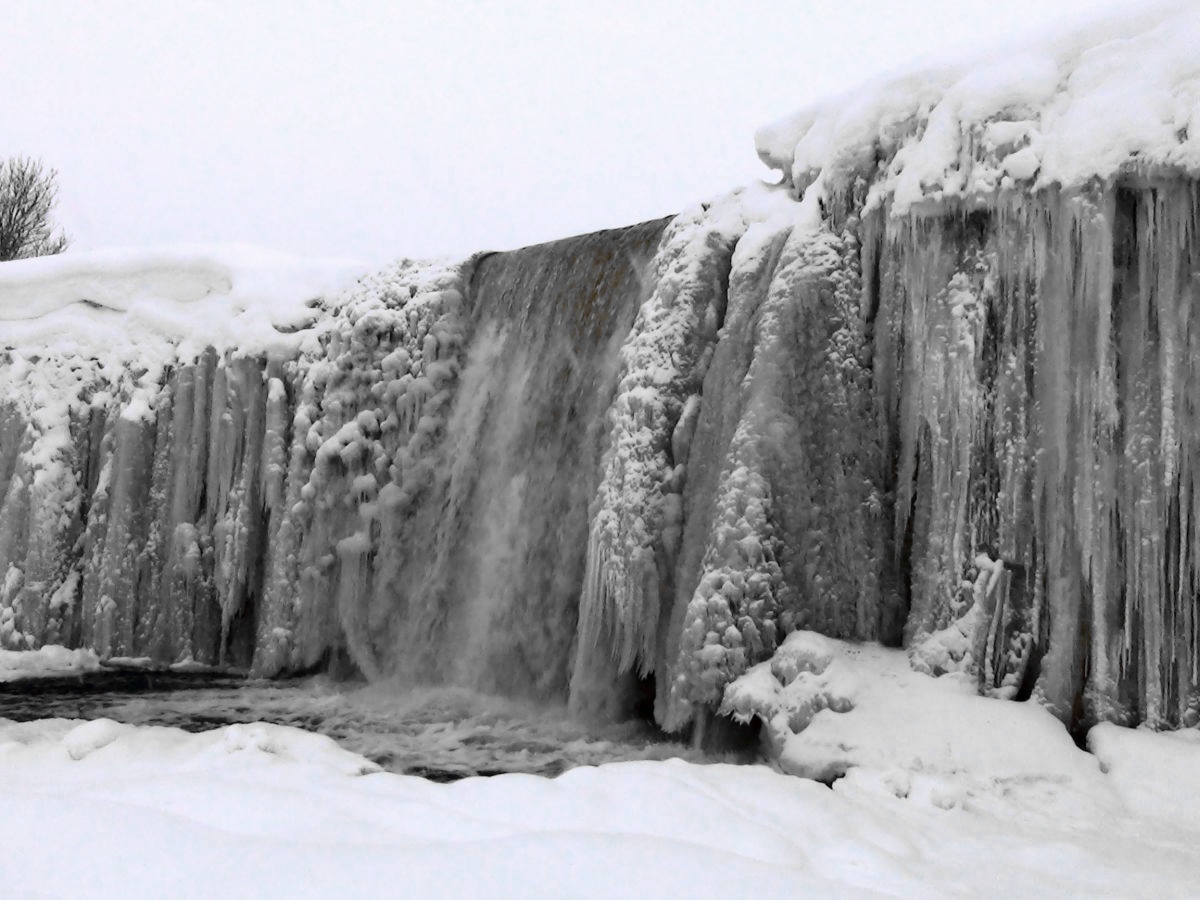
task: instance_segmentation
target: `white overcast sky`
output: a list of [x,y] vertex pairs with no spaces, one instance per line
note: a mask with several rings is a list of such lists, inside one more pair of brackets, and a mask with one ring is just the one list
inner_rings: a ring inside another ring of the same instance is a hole
[[810,102],[910,61],[1015,38],[1105,10],[1145,6],[1138,0],[757,0],[604,2],[480,2],[261,0],[123,2],[0,0],[0,155],[32,154],[58,169],[61,193],[58,215],[77,249],[186,242],[248,242],[306,255],[340,255],[373,260],[507,248],[665,215],[717,192],[768,175],[753,151],[754,128]]

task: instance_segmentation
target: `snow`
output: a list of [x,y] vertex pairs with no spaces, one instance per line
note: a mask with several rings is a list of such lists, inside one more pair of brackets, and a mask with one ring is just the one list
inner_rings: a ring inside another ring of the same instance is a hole
[[[252,723],[192,734],[176,728],[62,719],[0,723],[0,874],[6,897],[241,896],[321,895],[455,897],[805,896],[1194,896],[1200,889],[1193,851],[1200,834],[1200,731],[1161,733],[1100,724],[1087,736],[1091,754],[1076,747],[1060,724],[1038,705],[979,697],[955,674],[936,678],[909,670],[904,652],[795,631],[768,662],[752,668],[725,691],[730,709],[767,718],[768,743],[783,748],[777,766],[640,761],[577,767],[554,779],[514,774],[442,784],[386,772],[326,737],[287,726]],[[832,787],[787,772],[824,777]]]
[[987,195],[1015,187],[1079,186],[1091,178],[1108,179],[1123,171],[1200,171],[1200,71],[1195,68],[1195,48],[1200,42],[1200,6],[1189,3],[1157,7],[1138,15],[1102,22],[1072,34],[1044,39],[1040,46],[999,52],[994,56],[881,79],[760,128],[755,138],[759,156],[802,194],[819,179],[821,192],[837,195],[849,191],[859,175],[872,182],[868,205],[889,203],[894,214],[903,214],[923,200]]
[[[1193,850],[1200,826],[1186,804],[1196,805],[1197,783],[1174,780],[1200,758],[1196,740],[1101,726],[1108,776],[1082,750],[1062,748],[1039,762],[1039,732],[1009,731],[997,739],[1023,761],[1004,792],[985,802],[949,804],[937,771],[855,769],[832,788],[763,767],[645,761],[576,768],[553,780],[521,774],[467,779],[447,785],[386,773],[321,736],[282,726],[238,725],[194,735],[171,728],[54,719],[25,723],[0,720],[1,877],[7,897],[224,896],[627,897],[830,896],[1182,896],[1200,891]],[[1177,800],[1149,811],[1132,801],[1137,789]],[[1030,783],[1061,799],[1054,815],[1046,815]],[[980,700],[1028,714],[1032,707]],[[1164,765],[1136,766],[1140,753]],[[960,738],[965,722],[942,736]]]
[[1195,728],[1169,732],[1155,732],[1143,727],[1135,730],[1102,722],[1088,733],[1088,747],[1095,754],[1104,770],[1114,781],[1123,802],[1139,815],[1168,826],[1184,825],[1193,830],[1200,830],[1200,806],[1195,802],[1200,795],[1200,731]]
[[50,677],[66,675],[75,675],[100,669],[100,660],[91,649],[71,649],[58,645],[47,644],[35,650],[0,650],[0,683],[36,677]]
[[785,772],[827,781],[857,769],[884,781],[901,794],[909,792],[916,777],[935,780],[944,804],[968,803],[999,793],[1008,796],[1035,788],[1042,795],[1048,788],[1093,792],[1100,773],[1095,760],[1079,752],[1059,721],[1037,704],[1017,703],[979,696],[972,680],[951,675],[935,678],[911,669],[905,651],[835,640],[810,631],[792,631],[771,659],[756,666],[725,688],[723,710],[741,720],[762,718],[768,745]]
[[179,344],[181,357],[209,346],[221,350],[234,346],[246,354],[298,345],[300,332],[312,325],[316,316],[312,305],[322,296],[332,296],[365,272],[364,264],[346,259],[301,259],[260,248],[238,245],[200,245],[68,253],[0,264],[0,344],[28,351],[40,347],[92,355],[99,352],[111,355],[126,344]]

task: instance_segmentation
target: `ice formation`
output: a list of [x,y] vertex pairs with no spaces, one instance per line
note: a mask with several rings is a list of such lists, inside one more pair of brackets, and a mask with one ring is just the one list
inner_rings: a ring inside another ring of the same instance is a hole
[[1193,62],[1200,12],[1185,7],[983,63],[905,77],[763,129],[759,154],[784,175],[779,186],[743,189],[665,220],[452,263],[400,263],[318,303],[293,284],[290,305],[255,301],[237,270],[213,258],[25,262],[0,270],[0,381],[0,643],[12,649],[62,643],[101,654],[242,665],[268,675],[323,666],[571,703],[580,714],[616,716],[650,708],[668,730],[704,726],[795,630],[904,646],[915,669],[964,678],[997,697],[1035,698],[1073,727],[1103,719],[1191,724],[1200,713],[1200,412],[1200,327],[1193,323],[1200,268],[1200,85]]
[[1130,718],[1164,724],[1195,719],[1199,673],[1193,456],[1196,433],[1190,399],[1197,350],[1191,324],[1197,278],[1197,82],[1193,60],[1200,33],[1200,11],[1182,5],[970,67],[912,76],[879,90],[792,117],[759,132],[759,151],[795,196],[820,204],[831,227],[847,222],[861,235],[864,317],[873,336],[875,410],[882,429],[895,550],[910,593],[906,638],[916,664],[938,671],[960,666],[978,674],[985,688],[1011,695],[1035,693],[1064,719]]
[[895,214],[905,214],[915,206],[936,209],[947,200],[987,201],[997,193],[1052,188],[1074,189],[1127,172],[1195,172],[1200,166],[1200,113],[1194,57],[1200,34],[1200,16],[1192,3],[1175,3],[1107,21],[1031,46],[1009,47],[989,58],[891,76],[760,128],[756,138],[759,156],[801,192],[820,178],[828,191],[845,195],[863,177],[867,208],[885,205]]

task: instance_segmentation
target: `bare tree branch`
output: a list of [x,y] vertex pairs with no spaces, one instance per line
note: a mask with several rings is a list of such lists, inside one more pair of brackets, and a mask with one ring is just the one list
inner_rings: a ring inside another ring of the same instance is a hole
[[65,249],[69,240],[60,232],[56,234],[52,216],[58,193],[57,172],[53,169],[46,171],[40,161],[29,157],[13,157],[0,161],[0,261],[55,254]]

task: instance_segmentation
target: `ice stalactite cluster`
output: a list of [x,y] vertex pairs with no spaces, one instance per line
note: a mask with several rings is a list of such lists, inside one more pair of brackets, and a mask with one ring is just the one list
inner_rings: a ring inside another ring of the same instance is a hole
[[[4,559],[16,564],[5,565],[0,589],[0,645],[9,650],[39,646],[44,641],[71,642],[78,634],[78,594],[81,572],[68,551],[82,537],[78,476],[70,468],[52,465],[54,461],[75,455],[69,427],[72,417],[70,406],[62,401],[34,410],[10,399],[0,405],[0,549]],[[5,397],[20,397],[16,386],[27,381],[42,382],[50,374],[21,356],[11,356],[4,376]]]
[[[890,258],[899,291],[882,290],[882,304],[912,307],[939,291],[952,293],[965,268],[985,267],[973,297],[983,329],[957,349],[974,361],[960,373],[958,390],[977,395],[971,422],[939,430],[927,415],[906,423],[903,403],[890,414],[899,431],[898,529],[912,529],[913,609],[908,626],[914,654],[921,661],[925,642],[980,601],[985,607],[965,654],[987,687],[1010,693],[1033,691],[1062,718],[1070,720],[1124,719],[1172,725],[1195,715],[1198,682],[1196,566],[1200,563],[1193,535],[1193,465],[1197,436],[1191,400],[1199,346],[1191,324],[1199,268],[1196,184],[1185,179],[1137,179],[1080,191],[1055,192],[1005,203],[999,209],[926,221],[892,229]],[[966,493],[940,477],[939,449],[956,434],[971,448]],[[898,363],[902,396],[930,388],[917,358]],[[956,575],[978,583],[984,567],[971,565],[978,552],[1003,563],[984,591],[954,586]],[[944,235],[958,235],[949,245],[957,262],[945,261]],[[927,319],[923,334],[941,339]],[[908,326],[906,346],[921,337]]]
[[[312,668],[333,655],[376,677],[383,670],[372,645],[367,611],[373,588],[370,560],[381,544],[391,544],[395,511],[407,505],[431,477],[430,454],[446,426],[470,330],[470,313],[465,295],[469,266],[402,262],[362,281],[320,326],[320,350],[300,358],[289,414],[271,434],[268,492],[277,509],[265,544],[266,572],[256,634],[254,670],[268,674]],[[285,385],[272,383],[272,390],[284,398]]]
[[668,613],[673,572],[682,536],[684,487],[689,453],[699,410],[699,392],[724,315],[733,247],[746,226],[736,195],[712,208],[706,203],[672,219],[647,275],[651,288],[620,351],[620,379],[608,413],[608,444],[589,528],[587,561],[580,601],[579,649],[575,662],[573,697],[577,709],[595,705],[590,684],[596,681],[602,694],[611,670],[647,675],[660,664],[659,639],[660,618]]
[[121,354],[50,343],[31,362],[12,349],[5,371],[3,489],[0,516],[5,644],[30,646],[58,642],[91,647],[104,657],[135,656],[251,666],[268,673],[312,666],[354,634],[347,613],[327,603],[339,580],[335,552],[365,530],[378,491],[371,479],[392,477],[414,435],[433,430],[426,420],[429,402],[454,374],[463,318],[461,277],[453,266],[428,270],[405,263],[366,282],[291,349],[208,349],[190,356],[185,345],[149,339]]
[[259,589],[262,509],[259,480],[263,426],[269,407],[263,371],[283,372],[265,359],[241,357],[221,361],[210,351],[179,365],[106,372],[91,359],[45,357],[33,365],[10,364],[5,373],[10,400],[5,409],[5,482],[0,517],[5,588],[2,600],[10,625],[4,642],[10,645],[63,642],[91,647],[103,656],[148,655],[216,661],[246,639],[238,619],[244,600]]
[[903,637],[915,667],[936,673],[958,669],[975,674],[984,690],[1004,696],[1036,696],[1064,720],[1075,723],[1112,719],[1170,725],[1194,720],[1198,702],[1197,557],[1194,459],[1198,442],[1193,397],[1200,346],[1194,324],[1200,245],[1197,182],[1175,176],[1137,175],[1075,189],[1002,194],[991,203],[931,205],[904,215],[842,207],[862,243],[857,269],[863,273],[862,312],[869,339],[869,375],[883,464],[874,475],[888,515],[883,583],[897,586],[907,614]]
[[587,574],[580,602],[580,637],[571,697],[577,708],[588,708],[588,668],[656,674],[656,718],[672,731],[684,727],[698,710],[716,708],[725,685],[773,651],[786,632],[803,624],[847,636],[872,638],[881,632],[878,581],[881,510],[872,480],[878,467],[868,381],[860,356],[863,346],[854,237],[809,229],[795,204],[768,190],[764,196],[738,194],[680,216],[666,234],[652,273],[654,287],[622,352],[622,378],[609,414],[610,434],[592,520]]

